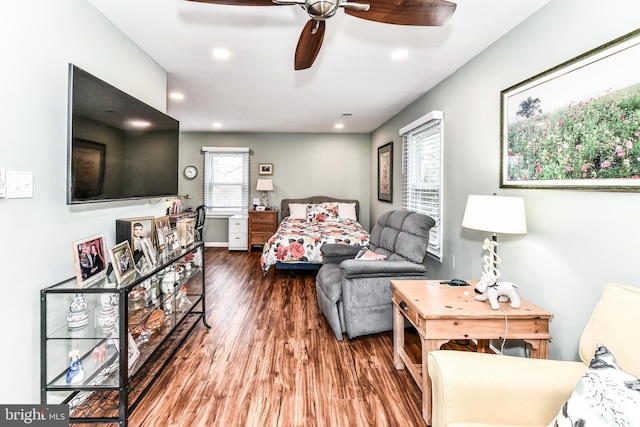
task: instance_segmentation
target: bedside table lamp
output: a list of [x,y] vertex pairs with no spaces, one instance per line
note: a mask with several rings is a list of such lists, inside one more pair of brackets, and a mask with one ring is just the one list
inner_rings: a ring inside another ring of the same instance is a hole
[[489,250],[489,256],[484,257],[483,275],[490,276],[496,283],[501,276],[497,266],[501,261],[497,254],[497,233],[512,234],[526,234],[527,232],[523,198],[519,197],[498,196],[495,194],[491,196],[481,195],[469,195],[461,227],[478,230],[492,232],[492,240],[485,239],[482,249]]
[[257,191],[261,191],[263,192],[262,197],[262,205],[266,207],[268,204],[268,193],[266,192],[273,191],[273,183],[271,179],[258,179],[257,183],[257,187],[256,189]]

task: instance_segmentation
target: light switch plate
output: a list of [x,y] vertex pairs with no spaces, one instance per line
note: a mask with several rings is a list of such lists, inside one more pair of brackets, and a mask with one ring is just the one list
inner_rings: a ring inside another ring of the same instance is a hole
[[33,172],[28,172],[6,171],[6,198],[29,198],[33,197]]

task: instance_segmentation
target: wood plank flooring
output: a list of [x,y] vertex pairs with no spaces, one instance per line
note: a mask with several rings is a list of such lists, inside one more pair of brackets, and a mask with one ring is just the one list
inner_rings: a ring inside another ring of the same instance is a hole
[[264,277],[259,267],[260,252],[230,252],[224,248],[206,248],[207,305],[206,318],[212,329],[208,331],[201,323],[129,418],[130,427],[279,426],[357,427],[364,426],[426,426],[420,414],[421,396],[419,389],[407,371],[398,371],[393,367],[392,332],[338,342],[318,309],[315,292],[315,272],[301,272],[292,278],[285,272],[273,269]]

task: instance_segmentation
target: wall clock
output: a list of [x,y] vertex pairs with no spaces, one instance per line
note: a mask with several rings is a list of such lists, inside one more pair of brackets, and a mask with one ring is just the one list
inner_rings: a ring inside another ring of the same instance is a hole
[[193,179],[197,176],[198,172],[198,170],[196,166],[190,165],[188,166],[186,166],[184,170],[184,176],[189,179]]

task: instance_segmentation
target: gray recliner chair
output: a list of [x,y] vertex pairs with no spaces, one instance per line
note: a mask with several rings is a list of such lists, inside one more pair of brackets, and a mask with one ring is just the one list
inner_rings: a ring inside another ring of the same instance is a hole
[[320,309],[339,341],[343,340],[343,333],[347,333],[350,340],[360,336],[393,330],[393,317],[391,280],[425,280],[427,275],[424,261],[429,241],[429,233],[435,222],[432,217],[405,210],[393,210],[382,215],[371,231],[369,249],[376,253],[387,256],[385,260],[367,260],[353,259],[362,247],[339,244],[324,244],[321,250],[323,254],[323,264],[316,277],[317,298]]

